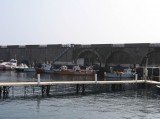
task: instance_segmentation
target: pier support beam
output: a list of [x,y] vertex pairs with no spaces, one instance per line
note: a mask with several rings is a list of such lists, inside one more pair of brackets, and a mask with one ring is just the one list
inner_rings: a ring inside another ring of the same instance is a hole
[[41,87],[42,95],[43,97],[46,93],[47,96],[49,96],[50,90],[50,85],[44,86],[46,85],[42,85]]
[[46,95],[49,96],[50,89],[50,85],[47,85],[46,88]]
[[82,85],[76,84],[76,93],[78,94],[81,89],[83,95],[84,93],[85,95],[85,85],[83,83]]
[[86,93],[85,92],[85,86],[86,85],[82,84],[82,94]]
[[3,86],[3,95],[4,99],[6,97],[8,97],[9,93],[9,87],[7,86]]
[[80,89],[79,88],[79,84],[76,84],[76,93],[78,94]]
[[45,86],[43,84],[41,87],[42,96],[44,96],[45,90]]

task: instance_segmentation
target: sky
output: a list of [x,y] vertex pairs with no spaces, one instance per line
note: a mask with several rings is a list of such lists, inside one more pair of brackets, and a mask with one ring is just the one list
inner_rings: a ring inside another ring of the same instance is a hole
[[0,45],[17,45],[56,44],[103,44],[144,43],[160,43],[160,0],[0,0]]

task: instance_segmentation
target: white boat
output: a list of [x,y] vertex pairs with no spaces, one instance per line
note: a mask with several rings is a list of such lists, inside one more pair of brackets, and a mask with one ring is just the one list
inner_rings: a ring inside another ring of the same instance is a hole
[[23,72],[25,70],[23,69],[28,69],[28,66],[26,64],[22,63],[21,64],[15,67],[15,70],[18,72]]
[[17,65],[17,60],[13,59],[12,59],[8,62],[4,62],[0,63],[0,70],[13,70]]
[[135,72],[132,72],[132,69],[127,68],[129,69],[125,69],[123,70],[125,71],[121,72],[116,71],[118,72],[114,71],[110,73],[107,73],[106,76],[108,78],[131,78],[135,77]]

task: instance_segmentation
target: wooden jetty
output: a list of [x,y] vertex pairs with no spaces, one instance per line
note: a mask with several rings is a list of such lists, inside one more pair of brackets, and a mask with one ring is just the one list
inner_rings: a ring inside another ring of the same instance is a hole
[[148,80],[144,79],[146,80],[137,80],[137,78],[136,78],[132,80],[122,80],[122,79],[117,81],[113,80],[115,81],[105,81],[107,80],[101,81],[97,81],[97,77],[95,75],[95,80],[93,81],[58,81],[46,82],[42,82],[40,81],[40,77],[39,75],[37,82],[0,82],[0,96],[7,97],[9,93],[9,89],[10,87],[21,86],[28,87],[26,86],[39,87],[41,88],[41,91],[42,95],[47,94],[45,95],[49,95],[50,91],[50,87],[52,86],[59,85],[73,85],[77,88],[75,88],[77,93],[79,93],[79,92],[81,88],[81,90],[84,95],[85,89],[85,85],[113,85],[130,84],[151,84],[160,85],[160,82],[156,81]]
[[[61,84],[65,85],[70,84],[70,85],[83,84],[121,84],[136,83],[143,83],[146,81],[144,80],[123,80],[119,81],[62,81],[46,82],[0,82],[0,86],[34,86],[49,85],[61,85]],[[148,83],[150,82],[148,81],[147,81]],[[152,83],[154,83],[153,81]]]

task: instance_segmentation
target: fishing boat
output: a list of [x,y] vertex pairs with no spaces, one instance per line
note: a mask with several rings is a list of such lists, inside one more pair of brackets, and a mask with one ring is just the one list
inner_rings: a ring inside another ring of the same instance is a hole
[[40,68],[35,68],[37,74],[46,73],[53,73],[55,71],[52,69],[52,65],[50,64],[42,64],[42,67]]
[[39,74],[40,73],[48,73],[58,75],[87,75],[91,76],[95,74],[95,71],[93,70],[89,67],[88,67],[84,70],[80,69],[80,67],[78,66],[73,66],[73,68],[71,69],[67,69],[69,68],[65,65],[64,65],[57,69],[54,69],[51,64],[43,64],[41,68],[36,68],[36,72]]
[[59,75],[76,75],[87,76],[85,75],[90,76],[94,76],[95,72],[95,71],[88,67],[87,68],[83,70],[78,66],[73,66],[73,68],[72,69],[68,69],[67,66],[61,66],[59,70],[56,70],[52,73]]
[[128,68],[126,69],[124,69],[124,70],[120,72],[118,71],[114,71],[110,73],[107,73],[106,76],[108,78],[131,78],[135,77],[135,72],[132,72],[132,69]]
[[17,60],[13,59],[9,60],[11,61],[5,62],[0,63],[0,70],[6,71],[4,70],[13,70],[17,65]]

